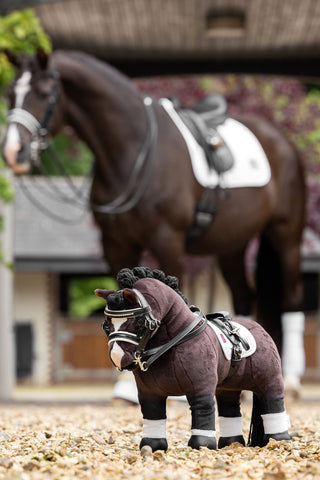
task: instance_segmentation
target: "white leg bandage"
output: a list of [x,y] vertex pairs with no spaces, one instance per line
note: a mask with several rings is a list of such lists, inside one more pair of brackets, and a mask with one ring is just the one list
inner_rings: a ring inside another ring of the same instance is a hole
[[282,314],[283,345],[282,346],[282,366],[284,377],[296,377],[300,378],[303,374],[305,370],[304,336],[305,316],[303,312],[290,312]]
[[242,426],[242,417],[223,417],[219,416],[218,418],[220,430],[220,437],[230,437],[243,435]]
[[289,417],[285,411],[282,411],[284,412],[265,414],[261,415],[263,422],[265,434],[274,434],[287,431],[290,426],[290,421]]
[[166,438],[166,419],[155,420],[151,420],[143,418],[143,432],[142,437],[145,438]]
[[191,435],[200,436],[212,437],[216,437],[216,431],[214,430],[209,430],[195,429],[191,429]]

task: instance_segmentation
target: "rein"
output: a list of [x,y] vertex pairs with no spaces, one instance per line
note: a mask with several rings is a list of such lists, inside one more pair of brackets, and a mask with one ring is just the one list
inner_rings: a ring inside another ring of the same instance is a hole
[[[191,307],[193,311],[197,311],[198,313],[196,317],[191,324],[189,324],[186,328],[167,343],[163,345],[149,350],[139,349],[139,345],[135,355],[135,363],[137,363],[142,371],[147,371],[151,364],[155,362],[156,360],[173,347],[185,342],[193,338],[202,332],[206,328],[207,322],[206,317],[202,314],[201,310],[195,307]],[[198,324],[202,319],[203,322],[197,329],[193,330]],[[149,357],[146,361],[143,359]]]
[[134,168],[125,191],[109,203],[101,205],[92,204],[92,208],[97,212],[108,214],[114,214],[123,213],[134,208],[141,198],[148,184],[153,163],[149,162],[146,166],[144,175],[137,188],[136,187],[139,175],[140,175],[146,163],[149,156],[154,150],[156,142],[158,130],[157,122],[152,104],[152,99],[149,97],[145,97],[143,101],[148,119],[149,127],[146,138],[135,164]]

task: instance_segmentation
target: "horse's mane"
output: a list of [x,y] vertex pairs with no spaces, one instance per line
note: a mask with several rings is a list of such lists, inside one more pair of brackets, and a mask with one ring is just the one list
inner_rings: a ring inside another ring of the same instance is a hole
[[[173,289],[176,293],[182,297],[186,304],[189,304],[187,299],[178,288],[179,283],[178,278],[170,275],[166,276],[164,272],[158,269],[152,270],[147,267],[136,267],[132,269],[126,268],[119,271],[117,277],[117,281],[121,289],[128,288],[134,288],[136,281],[146,278],[152,278],[160,281]],[[128,306],[120,290],[109,295],[107,300],[109,308],[115,310],[119,310],[124,309]]]
[[167,275],[162,271],[158,269],[151,270],[149,267],[136,267],[132,269],[126,268],[120,270],[117,276],[117,281],[121,289],[122,288],[134,288],[135,283],[139,280],[145,278],[152,278],[160,281],[168,286],[173,289],[176,293],[182,297],[186,304],[188,304],[188,300],[178,288],[179,282],[178,277]]
[[107,63],[102,61],[94,56],[81,51],[73,50],[62,50],[58,49],[53,51],[53,58],[62,58],[66,59],[69,64],[72,63],[74,68],[79,67],[85,67],[87,74],[91,74],[98,75],[101,79],[106,79],[110,78],[115,82],[128,88],[129,88],[137,93],[138,91],[134,84],[126,75],[115,68],[111,65]]

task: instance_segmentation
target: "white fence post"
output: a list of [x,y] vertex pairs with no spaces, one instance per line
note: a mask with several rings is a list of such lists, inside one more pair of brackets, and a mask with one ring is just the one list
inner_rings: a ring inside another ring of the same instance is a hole
[[[14,335],[13,308],[13,271],[8,267],[0,262],[0,400],[8,400],[12,399],[15,385],[15,358]],[[0,232],[2,249],[6,262],[13,263],[13,221],[14,209],[13,202],[5,204],[0,200],[0,215],[2,215],[4,224],[4,230]],[[1,174],[7,178],[11,183],[11,172],[2,169]]]

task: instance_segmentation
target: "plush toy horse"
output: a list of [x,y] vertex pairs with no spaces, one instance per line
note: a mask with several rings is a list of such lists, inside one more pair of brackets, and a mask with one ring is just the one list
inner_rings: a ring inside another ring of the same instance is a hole
[[273,340],[257,322],[242,318],[233,323],[226,312],[204,315],[195,307],[188,307],[185,298],[178,289],[178,281],[176,277],[165,276],[163,271],[137,267],[132,270],[124,269],[119,272],[117,279],[122,290],[114,291],[97,289],[95,293],[106,300],[104,329],[108,337],[109,353],[112,362],[119,370],[126,369],[133,370],[137,385],[143,420],[143,434],[140,446],[148,445],[154,450],[167,450],[166,429],[166,400],[168,396],[186,395],[192,414],[191,436],[188,445],[195,449],[203,446],[216,449],[215,415],[214,396],[217,400],[220,430],[219,449],[236,441],[245,445],[242,429],[240,407],[240,395],[242,390],[253,391],[253,405],[249,441],[249,446],[265,446],[271,438],[278,440],[290,439],[288,432],[288,418],[284,408],[283,384],[280,358]]

